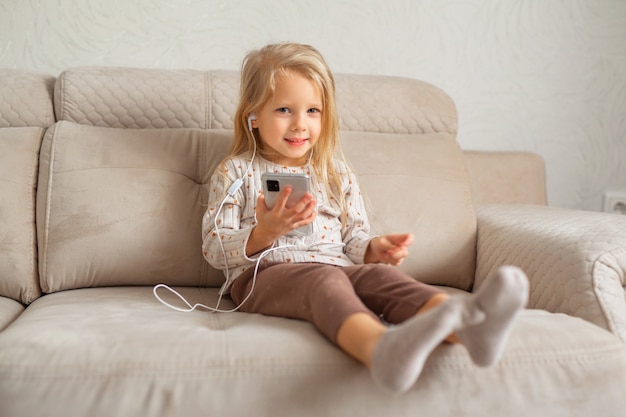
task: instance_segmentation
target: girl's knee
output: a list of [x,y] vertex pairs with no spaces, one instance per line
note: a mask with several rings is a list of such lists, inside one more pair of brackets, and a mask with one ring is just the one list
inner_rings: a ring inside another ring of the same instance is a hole
[[333,297],[339,294],[344,294],[347,292],[354,292],[352,284],[349,278],[342,270],[343,269],[333,266],[320,266],[315,272],[314,276],[310,277],[312,280],[310,288],[311,292],[311,296]]

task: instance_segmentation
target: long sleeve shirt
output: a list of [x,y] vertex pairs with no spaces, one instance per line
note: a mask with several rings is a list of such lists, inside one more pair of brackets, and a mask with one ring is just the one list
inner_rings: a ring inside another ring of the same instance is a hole
[[[355,177],[342,162],[335,160],[335,166],[342,175],[341,187],[346,200],[347,213],[342,224],[341,211],[337,202],[332,203],[325,187],[318,182],[308,166],[291,167],[275,164],[256,155],[251,165],[249,153],[227,160],[217,168],[210,181],[209,202],[202,224],[203,254],[211,266],[224,271],[229,280],[227,287],[239,275],[247,269],[255,266],[259,256],[264,255],[262,262],[313,262],[343,266],[348,266],[363,262],[366,250],[370,240],[370,229],[363,199]],[[251,232],[257,223],[255,213],[258,196],[262,189],[261,176],[264,172],[308,174],[312,180],[312,193],[317,202],[317,215],[313,223],[313,234],[306,236],[281,236],[271,248],[282,248],[266,253],[261,252],[250,257],[246,256],[246,245]],[[244,182],[232,196],[227,193],[231,184],[241,177]]]

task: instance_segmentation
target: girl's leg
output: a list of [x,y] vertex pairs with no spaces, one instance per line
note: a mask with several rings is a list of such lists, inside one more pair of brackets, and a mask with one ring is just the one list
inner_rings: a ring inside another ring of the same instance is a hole
[[[366,307],[355,293],[352,284],[342,268],[317,264],[277,264],[265,268],[257,274],[255,288],[251,296],[241,307],[241,311],[306,320],[314,324],[318,330],[348,354],[371,368],[374,376],[380,383],[390,389],[397,390],[397,379],[408,380],[410,385],[420,372],[423,363],[429,354],[453,328],[454,320],[460,314],[453,314],[443,309],[407,326],[412,336],[407,339],[414,342],[402,341],[407,338],[399,332],[391,331]],[[253,283],[253,276],[249,271],[236,279],[231,290],[231,295],[237,304],[247,296]],[[373,362],[375,349],[382,352],[387,358],[378,361],[378,367]],[[380,348],[382,335],[385,335],[384,349]],[[408,369],[409,377],[402,376]],[[399,368],[401,375],[397,377]]]
[[[461,329],[447,337],[445,341],[464,344],[474,363],[483,367],[489,366],[497,362],[502,354],[515,318],[521,309],[526,306],[528,295],[528,280],[524,272],[515,267],[507,266],[500,268],[472,295],[467,300],[466,311],[480,312],[485,318],[478,323]],[[450,297],[446,294],[437,294],[430,299],[419,309],[417,314],[423,313],[446,301]]]
[[441,344],[451,333],[460,328],[483,318],[479,315],[472,317],[464,313],[465,304],[462,298],[452,297],[425,312],[419,313],[403,323],[389,328],[384,333],[379,339],[372,353],[370,369],[375,380],[382,386],[395,392],[401,393],[412,387],[419,376],[427,359],[435,348]]
[[[353,285],[357,294],[369,309],[382,316],[384,320],[394,324],[403,322],[419,313],[425,312],[444,302],[449,298],[448,294],[434,287],[418,282],[395,267],[381,264],[369,264],[343,268]],[[337,338],[337,342],[342,348],[367,366],[371,366],[374,348],[380,338],[387,328],[378,320],[372,319],[371,315],[354,315],[340,328]],[[429,339],[427,335],[422,335],[424,340]]]
[[366,264],[342,268],[350,279],[356,293],[366,306],[385,321],[391,324],[399,324],[413,317],[420,311],[424,312],[446,300],[450,296],[441,289],[417,281],[396,267],[383,264]]
[[[450,295],[446,293],[440,293],[442,294],[437,294],[432,297],[418,310],[417,314],[425,313],[427,311],[438,306],[446,301],[450,298]],[[445,338],[444,341],[450,343],[460,343],[456,333],[452,333]]]
[[[337,343],[338,330],[348,318],[356,314],[370,317],[369,323],[380,331],[384,331],[384,326],[377,317],[366,307],[355,293],[352,284],[340,267],[311,263],[281,263],[262,266],[254,280],[253,271],[246,271],[235,280],[231,288],[231,296],[237,305],[250,293],[253,284],[254,288],[249,299],[240,307],[240,311],[304,320],[311,323],[332,342]],[[358,354],[347,352],[359,359]]]
[[385,325],[377,318],[369,314],[355,313],[347,318],[339,328],[336,341],[339,347],[351,356],[368,367],[371,368],[374,349],[387,329]]
[[[391,302],[395,307],[386,310],[387,316],[395,320],[411,317],[400,325],[386,328],[358,298],[362,296],[369,305],[376,307],[381,305],[367,279],[353,279],[360,274],[346,274],[336,267],[313,264],[279,264],[259,273],[256,284],[258,289],[242,307],[244,311],[309,320],[325,335],[353,357],[370,367],[374,379],[383,386],[396,392],[407,391],[417,379],[428,356],[447,336],[461,329],[460,338],[477,364],[489,364],[498,359],[508,335],[514,317],[523,306],[527,296],[527,282],[524,273],[515,268],[501,269],[473,296],[447,298],[436,291],[421,301],[408,303],[408,308],[396,300]],[[252,274],[244,274],[236,280],[232,288],[233,299],[238,303],[246,296],[252,285]],[[381,276],[379,268],[368,268],[372,277]],[[399,291],[389,290],[393,294]]]
[[526,275],[516,267],[501,267],[476,293],[468,297],[452,297],[415,281],[398,270],[379,265],[368,267],[349,267],[347,271],[358,295],[363,298],[365,304],[384,316],[387,321],[403,323],[383,333],[374,347],[368,349],[371,356],[362,360],[371,367],[374,377],[384,386],[400,392],[411,387],[419,375],[426,359],[432,350],[444,339],[463,343],[475,363],[481,366],[491,365],[499,359],[516,315],[526,304],[528,288]]

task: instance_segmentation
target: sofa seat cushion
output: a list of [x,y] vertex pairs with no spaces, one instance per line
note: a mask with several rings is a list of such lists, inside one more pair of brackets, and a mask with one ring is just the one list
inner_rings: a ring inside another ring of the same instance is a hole
[[[3,415],[45,416],[184,415],[273,416],[428,415],[585,416],[618,416],[626,407],[622,390],[626,383],[626,346],[611,334],[578,318],[538,311],[524,311],[515,327],[503,358],[495,368],[475,368],[462,345],[442,345],[432,354],[416,387],[400,397],[392,395],[377,387],[364,367],[342,353],[305,322],[243,313],[215,314],[199,311],[184,313],[174,311],[157,302],[150,287],[114,287],[71,290],[47,295],[36,300],[0,337],[0,402]],[[179,288],[191,303],[215,304],[217,290],[202,288]]]
[[35,194],[37,187],[38,157],[44,129],[39,127],[0,128],[0,197],[0,257],[0,296],[10,297],[27,305],[41,295],[37,267],[37,246],[35,226]]
[[25,307],[20,303],[12,299],[0,296],[0,332],[4,329],[10,324],[24,311]]

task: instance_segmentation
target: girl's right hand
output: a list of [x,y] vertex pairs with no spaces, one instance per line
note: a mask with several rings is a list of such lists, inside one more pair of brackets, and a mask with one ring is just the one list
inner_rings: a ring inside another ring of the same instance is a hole
[[315,201],[312,194],[308,193],[297,203],[288,207],[287,202],[292,191],[292,187],[285,187],[281,192],[277,200],[275,205],[271,210],[267,208],[264,196],[262,193],[258,197],[255,211],[256,215],[257,224],[250,235],[246,249],[247,255],[252,255],[269,246],[279,238],[292,231],[300,227],[305,226],[313,222],[317,214]]

